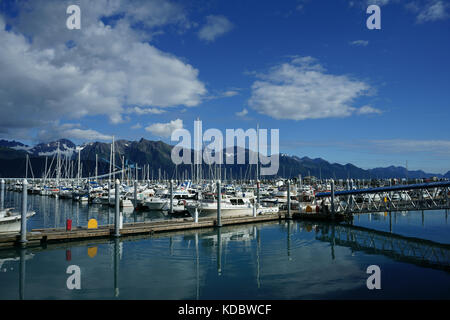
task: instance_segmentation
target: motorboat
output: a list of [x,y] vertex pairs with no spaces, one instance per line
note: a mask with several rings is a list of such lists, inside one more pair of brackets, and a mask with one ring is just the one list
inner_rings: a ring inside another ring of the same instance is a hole
[[[1,210],[0,211],[0,233],[6,233],[19,232],[21,227],[21,216],[20,212],[13,211],[13,208],[9,208]],[[28,211],[26,217],[27,215],[27,219],[32,216],[35,215],[35,211]]]
[[[248,198],[240,197],[230,197],[222,194],[221,203],[221,217],[249,216],[253,215],[253,205],[252,201]],[[217,215],[217,201],[216,197],[206,197],[198,202],[194,202],[186,205],[186,209],[193,218],[195,215],[196,209],[199,217],[213,217]]]

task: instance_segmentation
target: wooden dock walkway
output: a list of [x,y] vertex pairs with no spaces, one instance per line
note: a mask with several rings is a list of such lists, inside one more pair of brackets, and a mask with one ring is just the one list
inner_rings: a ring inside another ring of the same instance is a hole
[[[34,229],[27,233],[27,247],[42,245],[48,243],[62,242],[114,237],[114,225],[104,225],[94,229],[89,229],[85,227],[72,228],[69,232],[62,228]],[[124,237],[135,235],[150,235],[157,233],[216,227],[217,225],[217,219],[213,218],[200,218],[197,224],[192,218],[188,218],[183,218],[148,222],[128,223],[124,223],[122,229],[120,229],[120,235]],[[275,214],[269,214],[259,215],[255,217],[249,216],[221,218],[221,222],[222,226],[253,223],[288,219],[286,212],[280,212]],[[15,234],[10,234],[0,235],[0,248],[10,248],[16,246],[20,246],[20,233]]]

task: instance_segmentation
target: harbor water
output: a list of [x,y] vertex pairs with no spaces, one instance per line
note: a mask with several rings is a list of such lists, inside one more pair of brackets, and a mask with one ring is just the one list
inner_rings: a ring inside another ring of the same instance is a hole
[[[141,236],[52,244],[24,249],[0,249],[0,299],[391,299],[450,299],[450,227],[446,210],[365,214],[354,217],[353,224],[336,224],[300,221],[280,221]],[[28,229],[64,227],[67,219],[71,219],[74,226],[86,226],[89,219],[96,218],[100,225],[113,222],[115,209],[36,195],[28,195],[29,208],[37,212],[28,222]],[[124,222],[138,222],[171,218],[163,212],[137,211],[124,212]],[[366,284],[368,277],[367,266],[378,265],[381,271],[381,290],[369,290]],[[20,193],[6,192],[5,206],[20,208]],[[70,287],[73,268],[79,268],[79,289]]]

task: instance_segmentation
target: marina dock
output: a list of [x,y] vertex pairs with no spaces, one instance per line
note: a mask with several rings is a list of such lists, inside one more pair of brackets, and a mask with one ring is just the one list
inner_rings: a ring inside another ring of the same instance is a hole
[[[68,231],[66,229],[58,228],[34,229],[27,233],[26,237],[27,241],[26,246],[39,246],[47,243],[62,242],[80,240],[115,237],[115,226],[112,224],[101,226],[95,229],[89,229],[86,227],[78,227]],[[120,231],[120,236],[146,235],[151,235],[157,233],[216,227],[217,225],[217,219],[207,218],[200,218],[197,223],[191,218],[181,218],[162,221],[130,223],[125,223]],[[276,214],[269,214],[259,215],[255,217],[250,216],[234,217],[225,217],[221,218],[221,226],[253,223],[289,219],[286,212],[280,212]],[[0,235],[0,248],[9,248],[15,246],[21,246],[20,239],[20,233],[15,234]]]

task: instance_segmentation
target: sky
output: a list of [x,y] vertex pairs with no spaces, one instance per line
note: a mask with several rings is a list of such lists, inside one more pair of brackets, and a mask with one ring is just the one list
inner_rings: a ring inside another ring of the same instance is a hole
[[[26,1],[0,0],[0,138],[20,141],[30,144],[66,138],[78,143],[116,139],[137,140],[143,138],[171,143],[170,134],[174,129],[185,128],[193,132],[194,119],[201,118],[204,128],[233,129],[263,128],[280,130],[280,152],[368,168],[408,164],[408,169],[442,174],[450,170],[450,137],[448,109],[450,105],[450,2],[442,0],[337,0],[235,1],[95,0],[40,0]],[[68,5],[78,5],[81,12],[81,29],[69,30],[66,25]],[[370,15],[366,11],[370,4],[380,5],[381,29],[367,29],[366,22]]]

